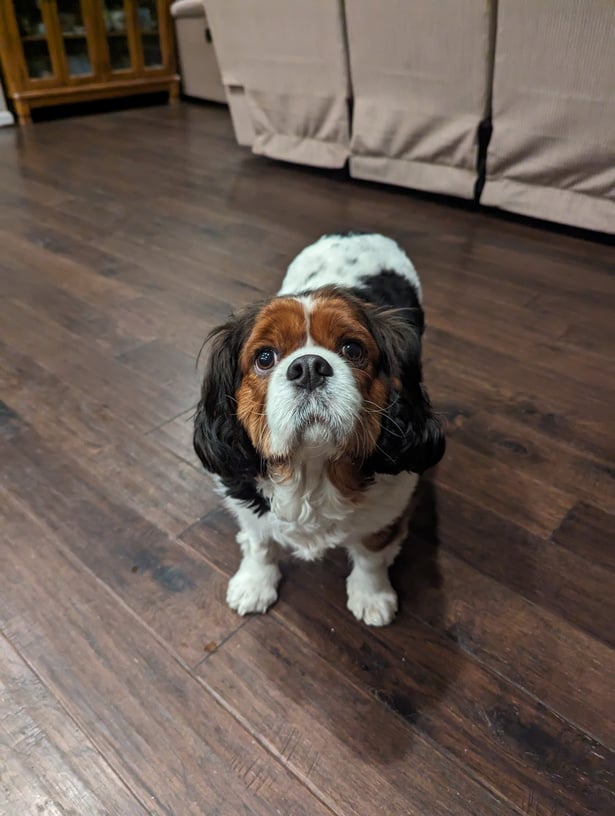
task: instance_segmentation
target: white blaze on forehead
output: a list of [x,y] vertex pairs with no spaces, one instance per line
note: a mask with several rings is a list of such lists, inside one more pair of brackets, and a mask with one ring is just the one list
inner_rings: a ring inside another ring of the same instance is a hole
[[313,343],[310,333],[310,316],[315,300],[312,295],[303,295],[301,296],[294,296],[293,299],[302,304],[304,311],[306,335],[306,345],[309,345]]
[[[266,411],[270,434],[272,455],[287,456],[299,445],[324,443],[334,448],[352,434],[360,415],[363,399],[357,385],[351,368],[338,354],[316,343],[310,334],[310,315],[318,299],[308,295],[294,298],[303,304],[306,321],[306,340],[304,345],[285,356],[269,377],[266,406]],[[333,371],[332,376],[326,378],[325,383],[310,394],[287,378],[286,373],[293,361],[306,354],[319,355],[328,362]]]

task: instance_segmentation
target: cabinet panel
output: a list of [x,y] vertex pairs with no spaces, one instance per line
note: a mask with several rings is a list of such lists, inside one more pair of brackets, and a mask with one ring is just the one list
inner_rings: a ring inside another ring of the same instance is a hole
[[178,98],[179,78],[175,73],[174,44],[169,11],[170,0],[0,0],[0,61],[7,84],[8,94],[14,103],[21,124],[30,121],[30,108],[150,92],[168,91],[170,99]]
[[52,4],[56,11],[56,19],[57,35],[54,39],[59,46],[64,82],[69,85],[77,85],[103,79],[103,67],[104,59],[99,46],[97,32],[98,28],[96,16],[99,12],[95,2],[91,0],[55,0]]
[[161,16],[157,0],[138,0],[137,19],[137,25],[141,39],[144,70],[163,68],[165,63],[161,41]]
[[133,4],[128,0],[99,0],[102,11],[108,54],[108,69],[111,74],[130,75],[136,76],[138,65],[138,57],[136,36],[133,20]]
[[16,71],[22,75],[22,82],[25,87],[40,87],[57,84],[61,78],[61,66],[51,46],[53,33],[53,10],[46,0],[11,0],[13,14],[9,13],[6,23],[9,41],[12,39],[15,44],[13,55]]

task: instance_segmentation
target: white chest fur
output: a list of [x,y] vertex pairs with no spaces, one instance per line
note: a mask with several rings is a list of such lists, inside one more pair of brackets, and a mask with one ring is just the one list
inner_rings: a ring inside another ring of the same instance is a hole
[[236,500],[226,498],[227,505],[237,517],[243,533],[254,544],[274,541],[304,560],[316,560],[332,547],[356,545],[365,537],[386,527],[403,513],[419,478],[415,474],[377,475],[356,502],[346,498],[330,481],[321,463],[306,462],[296,469],[293,479],[277,484],[269,479],[262,480],[261,491],[270,499],[271,511],[260,517]]

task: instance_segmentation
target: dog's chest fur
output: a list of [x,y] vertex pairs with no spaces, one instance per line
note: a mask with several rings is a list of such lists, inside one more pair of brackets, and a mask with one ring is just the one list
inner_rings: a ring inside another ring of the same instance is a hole
[[406,472],[396,475],[376,475],[371,483],[357,496],[350,498],[342,494],[331,481],[321,463],[308,460],[297,465],[290,478],[279,484],[267,477],[260,481],[260,491],[269,499],[271,510],[259,517],[240,502],[227,497],[226,504],[237,517],[243,530],[261,541],[272,540],[304,560],[317,560],[329,549],[359,542],[367,536],[384,528],[402,515],[414,490],[418,476]]

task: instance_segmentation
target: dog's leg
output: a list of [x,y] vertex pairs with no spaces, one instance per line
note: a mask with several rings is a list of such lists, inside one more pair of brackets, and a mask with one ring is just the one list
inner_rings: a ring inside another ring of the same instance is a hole
[[242,529],[237,536],[237,540],[240,545],[243,557],[238,571],[230,580],[227,593],[227,604],[241,615],[252,613],[264,613],[278,598],[277,588],[281,575],[277,562],[277,546],[257,530],[252,529],[248,530]]
[[371,551],[361,544],[349,546],[348,551],[353,563],[352,571],[347,579],[348,608],[358,620],[373,626],[381,626],[391,623],[399,606],[397,596],[391,585],[388,575],[388,571],[400,549],[399,540],[394,542],[377,551]]

